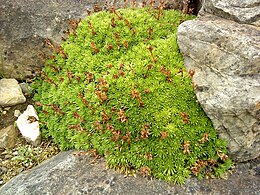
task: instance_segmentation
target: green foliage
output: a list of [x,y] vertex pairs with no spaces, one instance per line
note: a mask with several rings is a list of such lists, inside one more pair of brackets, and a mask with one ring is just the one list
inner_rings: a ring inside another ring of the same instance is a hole
[[43,140],[41,146],[35,147],[25,144],[26,142],[25,143],[20,141],[22,143],[17,144],[13,149],[7,148],[1,150],[0,155],[0,165],[1,169],[0,182],[1,180],[0,186],[4,184],[12,178],[22,172],[38,165],[45,160],[55,155],[59,152],[59,150],[57,146],[51,142],[47,140]]
[[142,175],[146,176],[151,175],[157,178],[177,183],[184,183],[191,173],[200,176],[207,174],[216,175],[228,169],[231,165],[226,162],[226,144],[218,138],[210,120],[209,120],[196,100],[191,81],[192,73],[187,73],[183,64],[183,58],[178,49],[176,38],[176,30],[181,21],[194,18],[173,10],[166,11],[144,8],[142,9],[124,9],[100,12],[89,16],[81,22],[71,20],[71,27],[68,38],[59,48],[55,48],[50,42],[48,43],[55,51],[53,56],[47,60],[41,76],[36,85],[38,91],[35,98],[39,106],[38,110],[43,132],[47,137],[51,136],[62,149],[96,149],[100,155],[104,155],[110,167],[119,169],[124,172],[131,170],[139,170]]

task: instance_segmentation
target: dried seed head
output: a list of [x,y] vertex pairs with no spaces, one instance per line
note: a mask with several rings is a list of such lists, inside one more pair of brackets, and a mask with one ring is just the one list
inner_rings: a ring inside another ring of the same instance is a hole
[[114,130],[113,132],[112,130],[112,135],[111,139],[112,141],[116,141],[120,139],[121,131],[119,130]]
[[123,123],[123,122],[127,122],[127,117],[125,115],[124,110],[120,109],[118,112],[118,120]]
[[189,151],[190,147],[190,141],[186,141],[185,143],[184,141],[183,148],[183,153],[186,154],[190,154],[190,149]]
[[107,47],[108,52],[109,51],[113,49],[113,45],[112,44],[108,44]]
[[115,129],[112,124],[107,123],[106,125],[106,129],[109,130],[114,131]]
[[95,126],[96,130],[102,130],[102,127],[99,121],[97,119],[94,123],[94,128]]
[[172,78],[168,77],[167,76],[167,81],[171,83],[173,81]]
[[226,161],[228,158],[228,156],[221,151],[219,150],[218,149],[217,154],[222,161]]
[[114,29],[116,26],[115,20],[114,16],[111,20],[111,25]]
[[147,160],[152,160],[153,157],[151,153],[147,153],[145,156]]
[[150,93],[150,90],[149,89],[145,89],[144,91],[146,94]]
[[76,112],[74,112],[73,115],[74,118],[78,118],[79,120],[80,117],[78,113]]
[[150,45],[150,46],[147,47],[147,48],[151,53],[152,51],[154,48],[154,47]]
[[132,28],[132,32],[134,36],[136,33],[136,29]]
[[27,121],[28,119],[29,123],[37,122],[38,120],[36,117],[32,116],[28,116]]
[[128,46],[128,41],[124,41],[124,45],[125,49],[128,49],[129,45]]
[[141,138],[144,139],[148,138],[150,134],[149,129],[149,125],[145,124],[144,126],[143,124],[143,127],[141,131]]
[[207,142],[209,139],[209,134],[208,133],[204,133],[202,138],[201,141],[203,143]]
[[144,177],[151,175],[151,169],[147,166],[145,166],[140,169],[140,174]]
[[40,102],[35,102],[35,105],[38,106],[42,106],[44,105]]
[[124,64],[120,64],[120,69],[123,69],[125,65]]
[[136,98],[138,98],[139,94],[138,90],[137,92],[134,88],[132,88],[131,93],[133,99]]
[[103,124],[107,122],[105,121],[109,121],[110,120],[110,116],[103,110],[101,113],[101,117],[102,117]]
[[118,72],[119,76],[120,74],[123,78],[125,73],[121,70],[119,70]]
[[147,68],[149,70],[151,70],[153,67],[152,63],[151,65],[150,63]]
[[161,134],[161,139],[163,139],[167,138],[167,132],[160,132]]
[[189,70],[189,74],[188,72],[189,76],[190,77],[192,78],[194,76],[195,72],[194,70]]

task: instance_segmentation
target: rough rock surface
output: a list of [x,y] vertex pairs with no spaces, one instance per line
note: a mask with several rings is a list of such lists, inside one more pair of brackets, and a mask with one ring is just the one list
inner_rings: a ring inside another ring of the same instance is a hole
[[242,161],[252,159],[258,157],[260,153],[260,71],[260,33],[259,28],[248,25],[244,25],[210,15],[195,20],[183,23],[178,30],[178,40],[179,46],[185,57],[185,64],[189,70],[195,70],[193,80],[196,90],[196,94],[198,99],[208,116],[212,119],[214,126],[221,137],[227,139],[229,146],[230,154],[235,160]]
[[19,116],[16,122],[18,128],[24,138],[29,142],[36,146],[37,145],[39,144],[41,140],[39,124],[38,119],[39,121],[36,111],[32,105],[28,105],[26,110]]
[[203,3],[204,11],[208,13],[209,13],[229,19],[234,20],[240,23],[255,24],[253,25],[260,26],[260,1],[258,0],[242,0],[244,1],[238,0],[204,0],[204,5]]
[[0,106],[5,107],[14,105],[22,103],[24,103],[26,100],[18,83],[15,79],[1,79],[0,82]]
[[13,148],[15,145],[18,138],[18,133],[14,126],[15,125],[11,125],[6,128],[0,130],[0,148]]
[[238,164],[235,168],[232,175],[226,180],[222,179],[198,180],[194,178],[189,179],[186,184],[182,186],[170,184],[165,182],[141,177],[138,174],[137,177],[126,177],[112,170],[107,170],[104,159],[99,159],[95,160],[88,155],[79,156],[75,156],[73,151],[66,152],[62,152],[55,157],[34,168],[31,170],[19,175],[11,180],[0,189],[0,194],[4,195],[23,194],[21,195],[62,194],[134,194],[138,195],[149,194],[180,194],[184,195],[189,194],[215,194],[246,194],[255,195],[260,193],[260,174],[259,159],[248,163]]
[[[38,55],[39,50],[45,52],[49,51],[44,43],[44,39],[49,37],[55,42],[60,42],[61,35],[63,35],[62,31],[66,29],[70,18],[76,18],[82,15],[85,11],[84,5],[75,0],[67,0],[63,1],[59,0],[20,0],[12,1],[0,0],[0,55],[3,61],[4,66],[2,71],[5,77],[10,77],[20,79],[35,77],[35,72],[39,71],[42,65],[42,63]],[[90,1],[88,2],[92,3],[95,1]]]
[[196,20],[185,22],[179,26],[178,33],[178,44],[185,57],[185,64],[188,70],[194,70],[195,72],[193,79],[197,97],[202,106],[207,114],[211,119],[220,137],[227,139],[229,146],[231,158],[240,161],[244,161],[258,157],[260,154],[260,31],[259,27],[239,23],[209,14]]
[[[92,10],[93,6],[97,4],[102,8],[105,8],[114,5],[118,7],[121,6],[123,1],[108,0],[106,5],[104,0],[16,0],[14,1],[0,0],[0,64],[4,64],[0,68],[0,77],[4,75],[5,78],[15,78],[21,80],[28,78],[33,78],[40,70],[43,64],[39,56],[39,50],[48,55],[50,54],[50,50],[44,40],[47,38],[51,40],[54,44],[60,44],[61,38],[64,34],[63,32],[68,28],[69,20],[73,18],[84,18],[86,15],[86,10]],[[137,0],[136,6],[142,6],[142,0]],[[168,6],[172,8],[171,4],[176,0],[168,0]],[[128,6],[132,6],[128,0]],[[99,10],[97,6],[95,10]]]

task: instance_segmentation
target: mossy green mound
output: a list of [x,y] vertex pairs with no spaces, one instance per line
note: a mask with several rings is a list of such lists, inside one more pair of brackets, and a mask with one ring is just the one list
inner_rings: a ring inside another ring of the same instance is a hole
[[38,110],[43,132],[47,136],[53,137],[54,141],[60,145],[61,149],[68,149],[72,148],[88,150],[95,149],[100,154],[105,156],[109,167],[117,168],[124,172],[132,170],[139,170],[142,175],[151,175],[157,178],[178,183],[184,183],[191,173],[199,176],[208,175],[220,175],[231,167],[231,160],[224,154],[227,152],[225,143],[217,137],[211,122],[207,117],[196,100],[191,81],[192,71],[188,74],[183,65],[183,58],[178,49],[176,38],[176,32],[180,21],[191,19],[191,16],[185,16],[174,10],[162,11],[162,15],[155,10],[145,8],[141,9],[126,9],[108,12],[102,12],[91,15],[79,23],[72,21],[70,34],[68,38],[50,59],[46,61],[46,65],[38,82],[37,93],[35,99],[40,106]]

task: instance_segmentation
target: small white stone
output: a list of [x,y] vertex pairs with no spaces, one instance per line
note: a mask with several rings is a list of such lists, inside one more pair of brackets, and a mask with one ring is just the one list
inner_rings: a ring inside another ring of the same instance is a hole
[[24,112],[24,113],[19,116],[16,122],[17,126],[20,131],[22,135],[27,141],[32,142],[33,145],[37,145],[40,140],[40,134],[38,118],[36,111],[32,105],[28,105],[27,109]]
[[3,111],[2,113],[4,116],[7,112],[8,111]]
[[14,112],[14,116],[17,117],[19,117],[21,114],[20,110],[15,110]]

